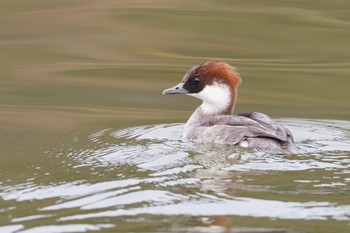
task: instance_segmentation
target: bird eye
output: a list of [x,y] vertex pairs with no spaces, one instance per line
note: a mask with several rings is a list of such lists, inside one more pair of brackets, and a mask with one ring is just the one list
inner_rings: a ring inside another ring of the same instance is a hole
[[183,88],[187,90],[191,94],[198,93],[204,88],[205,84],[200,75],[195,75],[193,76],[184,82],[186,83],[183,84]]
[[198,77],[196,77],[192,80],[195,82],[200,82],[200,78]]

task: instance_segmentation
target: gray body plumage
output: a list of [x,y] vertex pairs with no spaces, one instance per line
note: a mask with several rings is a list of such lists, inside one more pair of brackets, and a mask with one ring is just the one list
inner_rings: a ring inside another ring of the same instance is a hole
[[185,126],[183,134],[183,140],[192,141],[200,143],[226,144],[252,148],[258,151],[262,151],[280,154],[290,154],[297,153],[298,151],[291,133],[288,129],[278,124],[265,114],[256,112],[245,113],[237,115],[209,115],[203,114],[200,106],[192,115]]

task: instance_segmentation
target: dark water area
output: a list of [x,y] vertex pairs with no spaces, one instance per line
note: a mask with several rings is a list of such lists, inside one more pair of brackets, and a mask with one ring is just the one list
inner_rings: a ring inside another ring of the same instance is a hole
[[[0,162],[0,233],[55,232],[346,232],[350,231],[350,102],[350,46],[350,12],[347,1],[156,1],[53,1],[0,1]],[[181,139],[183,125],[200,101],[187,96],[162,96],[162,90],[178,82],[189,68],[207,59],[226,61],[237,68],[242,77],[236,112],[260,111],[266,113],[291,129],[301,153],[296,155],[278,155],[255,153],[245,149],[184,143]]]

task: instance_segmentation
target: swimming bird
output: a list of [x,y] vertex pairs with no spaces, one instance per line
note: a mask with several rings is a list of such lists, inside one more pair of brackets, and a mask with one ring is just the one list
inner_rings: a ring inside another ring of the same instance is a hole
[[289,129],[277,123],[265,114],[258,112],[251,112],[234,115],[233,113],[237,97],[237,90],[242,81],[235,68],[224,62],[214,61],[206,61],[191,68],[183,77],[181,82],[175,86],[164,90],[162,94],[184,94],[195,97],[203,101],[201,105],[195,110],[185,125],[182,139],[185,141],[190,141],[207,144],[221,144],[236,145],[248,148],[252,148],[256,151],[261,151],[279,154],[294,154],[298,152],[292,134]]

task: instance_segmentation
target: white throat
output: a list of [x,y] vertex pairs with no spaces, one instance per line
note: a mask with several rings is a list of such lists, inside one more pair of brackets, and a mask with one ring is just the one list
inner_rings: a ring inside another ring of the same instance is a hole
[[215,83],[211,85],[206,85],[204,89],[200,92],[195,94],[188,94],[199,99],[203,100],[203,102],[201,106],[200,107],[203,113],[206,114],[211,115],[215,114],[214,115],[226,110],[229,106],[232,97],[231,92],[228,86],[224,84]]

